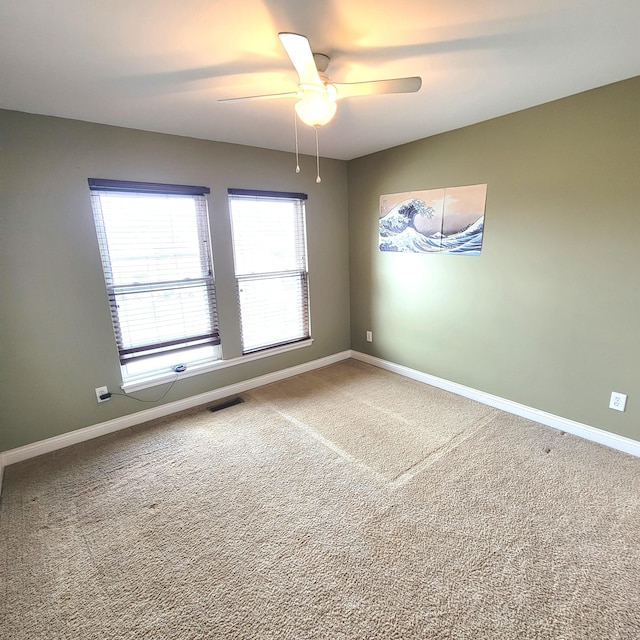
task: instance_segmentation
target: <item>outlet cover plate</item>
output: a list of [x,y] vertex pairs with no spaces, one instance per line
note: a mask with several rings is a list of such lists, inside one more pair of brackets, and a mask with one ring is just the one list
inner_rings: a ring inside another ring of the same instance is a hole
[[99,397],[102,395],[108,393],[108,388],[105,386],[101,387],[95,389],[96,398],[99,404],[100,403],[105,402],[109,400],[109,398],[105,399],[104,400]]
[[625,411],[626,402],[627,398],[627,395],[620,393],[616,392],[612,392],[610,400],[609,408],[623,412]]

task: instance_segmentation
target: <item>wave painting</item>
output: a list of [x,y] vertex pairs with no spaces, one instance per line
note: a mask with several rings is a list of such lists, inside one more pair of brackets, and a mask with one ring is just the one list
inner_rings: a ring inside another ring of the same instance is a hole
[[379,239],[380,251],[428,253],[444,253],[474,255],[480,255],[482,244],[487,184],[385,195],[380,197]]

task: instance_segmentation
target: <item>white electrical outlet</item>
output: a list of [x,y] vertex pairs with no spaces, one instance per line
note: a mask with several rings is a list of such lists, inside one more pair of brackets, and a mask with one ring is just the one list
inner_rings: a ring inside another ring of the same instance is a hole
[[109,400],[110,398],[103,399],[102,400],[100,396],[108,393],[108,387],[104,386],[103,387],[95,388],[95,392],[98,403],[104,402]]
[[627,395],[620,393],[616,392],[612,392],[610,400],[609,408],[623,412],[625,410]]
[[372,332],[373,331],[366,331],[366,338],[367,342],[371,342],[373,341]]

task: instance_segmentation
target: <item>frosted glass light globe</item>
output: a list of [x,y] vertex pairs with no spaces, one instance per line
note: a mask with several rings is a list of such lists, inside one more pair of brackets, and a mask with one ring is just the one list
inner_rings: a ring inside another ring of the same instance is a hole
[[324,125],[331,121],[335,115],[337,107],[335,100],[327,90],[323,90],[305,89],[303,97],[296,103],[295,108],[296,112],[301,120],[309,126],[316,127]]

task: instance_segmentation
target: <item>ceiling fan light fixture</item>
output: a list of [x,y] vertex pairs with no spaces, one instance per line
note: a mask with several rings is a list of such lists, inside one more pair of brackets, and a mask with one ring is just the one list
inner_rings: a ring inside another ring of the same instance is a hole
[[[331,84],[321,90],[311,89],[305,89],[301,99],[295,105],[295,109],[298,116],[305,124],[314,127],[319,127],[327,124],[334,118],[337,108],[335,90]],[[334,90],[332,92],[329,87]]]

